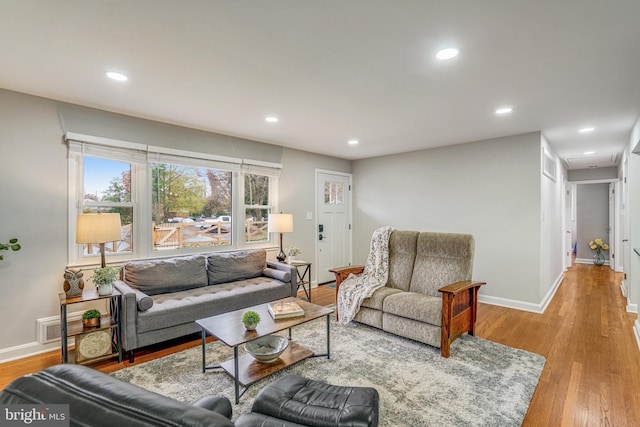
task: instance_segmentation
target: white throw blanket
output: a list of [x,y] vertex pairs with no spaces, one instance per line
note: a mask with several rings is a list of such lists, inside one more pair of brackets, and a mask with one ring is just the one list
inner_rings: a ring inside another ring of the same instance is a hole
[[339,323],[345,325],[349,323],[355,316],[358,312],[361,304],[364,299],[371,297],[374,292],[386,284],[388,278],[389,262],[389,240],[391,233],[394,229],[388,226],[377,229],[372,236],[370,250],[363,272],[358,276],[351,274],[341,283],[338,294],[337,302],[339,318]]

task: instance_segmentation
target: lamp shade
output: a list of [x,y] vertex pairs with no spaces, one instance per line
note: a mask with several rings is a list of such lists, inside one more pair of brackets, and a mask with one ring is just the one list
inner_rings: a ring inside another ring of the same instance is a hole
[[268,232],[285,233],[293,232],[293,215],[280,213],[281,214],[268,214]]
[[77,216],[76,243],[103,243],[121,240],[121,225],[120,214],[116,213],[99,213],[95,214],[82,214]]

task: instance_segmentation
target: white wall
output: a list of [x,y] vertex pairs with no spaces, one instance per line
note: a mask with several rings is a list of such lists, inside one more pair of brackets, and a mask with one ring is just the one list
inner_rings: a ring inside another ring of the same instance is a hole
[[[283,247],[295,246],[301,249],[301,253],[298,258],[308,261],[313,263],[312,281],[315,283],[317,279],[317,263],[315,258],[317,237],[315,212],[316,200],[316,168],[346,173],[351,173],[351,161],[341,160],[316,155],[302,151],[290,149],[285,149],[283,153],[282,162],[288,166],[283,170],[280,181],[280,191],[279,198],[281,210],[287,213],[292,213],[294,217],[294,233],[283,235]],[[307,219],[308,212],[312,215],[311,220]]]
[[26,345],[27,351],[38,348],[32,344],[36,339],[36,318],[54,315],[59,312],[57,293],[62,290],[64,268],[67,262],[67,174],[66,147],[63,143],[61,128],[54,102],[0,90],[0,144],[2,152],[0,160],[0,240],[5,241],[16,236],[23,247],[19,252],[4,252],[4,260],[0,262],[0,322],[3,326],[0,330],[0,360],[4,359],[1,349]]
[[[555,165],[557,173],[555,181],[542,173],[543,167],[543,160],[541,159],[539,176],[541,189],[540,219],[541,223],[540,230],[540,290],[539,303],[546,306],[560,283],[564,269],[564,250],[565,228],[564,219],[562,215],[565,199],[563,192],[564,187],[563,183],[566,179],[567,171],[558,157],[548,143],[546,139],[542,134],[541,139],[542,150],[546,150],[555,160]],[[570,212],[565,212],[568,217]]]
[[0,156],[0,241],[4,242],[16,236],[22,245],[20,252],[4,252],[5,260],[0,262],[0,325],[0,361],[59,347],[58,343],[41,347],[36,341],[36,319],[59,315],[58,293],[62,292],[64,268],[67,264],[67,149],[63,141],[65,130],[118,139],[172,147],[188,150],[283,163],[279,192],[281,196],[280,210],[295,213],[295,233],[285,236],[285,244],[298,244],[305,254],[311,254],[314,246],[313,226],[304,220],[305,211],[314,211],[315,196],[315,167],[351,173],[351,162],[345,160],[288,149],[282,147],[104,112],[0,89],[0,145],[2,152]]
[[[371,234],[378,227],[388,225],[407,230],[472,233],[476,241],[474,278],[488,282],[480,291],[483,298],[492,298],[492,302],[509,304],[534,309],[542,300],[541,290],[550,287],[548,278],[541,279],[541,133],[532,133],[414,152],[354,161],[354,263],[363,263],[366,259]],[[548,276],[557,275],[555,266]],[[550,217],[560,214],[549,212]]]
[[[628,210],[629,226],[629,270],[627,273],[628,286],[627,307],[628,311],[637,312],[640,292],[640,257],[634,252],[634,248],[640,250],[640,156],[632,151],[640,152],[640,120],[638,120],[634,126],[630,135],[628,150],[628,180],[629,206]],[[639,328],[636,321],[636,329]]]

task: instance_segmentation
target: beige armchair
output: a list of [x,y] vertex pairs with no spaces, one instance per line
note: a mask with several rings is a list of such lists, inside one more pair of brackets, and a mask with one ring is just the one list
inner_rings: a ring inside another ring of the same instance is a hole
[[[451,343],[463,333],[475,334],[478,289],[486,283],[471,281],[474,253],[474,236],[463,234],[423,232],[394,230],[391,235],[389,243],[389,276],[385,286],[375,291],[371,297],[364,300],[354,320],[398,335],[440,348],[443,357],[449,357]],[[331,269],[336,278],[336,297],[342,282],[351,274],[361,274],[364,266],[349,266]]]

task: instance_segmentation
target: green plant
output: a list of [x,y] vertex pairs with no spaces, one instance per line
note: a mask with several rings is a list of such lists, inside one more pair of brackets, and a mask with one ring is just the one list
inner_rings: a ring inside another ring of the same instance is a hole
[[[8,250],[17,251],[21,249],[20,243],[19,245],[17,237],[12,239],[10,239],[8,243],[0,243],[0,250]],[[3,256],[1,254],[0,256],[0,260],[3,260]]]
[[93,275],[91,279],[92,279],[95,285],[109,284],[114,282],[119,275],[120,271],[120,267],[105,266],[107,267],[96,268]]
[[86,311],[85,311],[82,316],[82,319],[85,320],[93,318],[100,318],[101,316],[101,312],[95,309],[90,309]]
[[301,252],[302,251],[298,248],[294,246],[290,246],[287,252],[289,256],[296,256],[300,254]]
[[243,314],[242,321],[242,323],[246,326],[253,326],[257,325],[260,321],[260,317],[258,313],[254,311],[248,311]]

